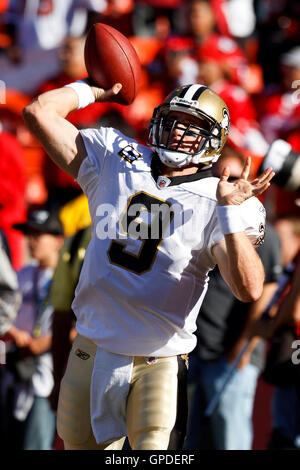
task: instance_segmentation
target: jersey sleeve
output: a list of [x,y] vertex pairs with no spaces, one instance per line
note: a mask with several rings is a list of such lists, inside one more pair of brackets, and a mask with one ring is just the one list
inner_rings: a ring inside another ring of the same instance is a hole
[[211,231],[208,238],[207,243],[208,253],[210,254],[212,262],[216,263],[216,261],[211,252],[213,246],[220,242],[220,241],[224,239],[224,235],[218,222],[218,220],[215,212]]
[[248,237],[254,246],[257,247],[263,243],[265,235],[266,217],[266,212],[264,206],[256,197],[252,197],[242,203],[243,209],[241,212],[243,221],[245,225],[245,232]]
[[79,169],[78,175],[76,180],[88,197],[98,184],[99,182],[99,178],[107,153],[107,128],[101,128],[97,129],[85,129],[80,131],[85,147],[87,154],[86,158],[83,161]]
[[[256,247],[262,245],[265,236],[266,214],[265,209],[261,202],[256,197],[252,197],[242,203],[243,209],[241,212],[242,219],[245,227],[245,232],[252,244]],[[215,213],[212,223],[212,229],[210,233],[209,238],[207,241],[208,253],[212,262],[217,263],[211,251],[214,245],[215,245],[225,238],[218,221]]]
[[278,282],[282,273],[281,246],[280,239],[276,231],[273,226],[268,223],[266,225],[266,233],[265,240],[264,244],[257,248],[257,252],[260,257],[264,267],[265,271],[265,283],[273,283]]

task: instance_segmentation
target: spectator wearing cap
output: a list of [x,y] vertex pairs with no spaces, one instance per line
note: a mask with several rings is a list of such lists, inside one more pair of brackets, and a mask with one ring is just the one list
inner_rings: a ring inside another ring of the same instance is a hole
[[6,432],[3,438],[5,445],[9,448],[31,450],[43,450],[52,449],[53,440],[55,435],[55,415],[51,409],[48,399],[53,386],[52,357],[50,351],[52,336],[52,319],[53,309],[48,299],[48,295],[61,246],[63,242],[63,227],[59,218],[55,215],[43,210],[39,210],[31,213],[26,223],[14,224],[15,229],[19,230],[27,236],[29,253],[33,261],[28,264],[18,272],[19,287],[23,297],[22,304],[15,321],[7,333],[7,362],[5,370],[7,387],[1,392],[5,395],[7,405]]

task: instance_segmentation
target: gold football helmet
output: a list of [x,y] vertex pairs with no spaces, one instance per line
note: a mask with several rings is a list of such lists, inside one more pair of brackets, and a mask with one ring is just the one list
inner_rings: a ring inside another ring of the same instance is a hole
[[[191,163],[211,163],[217,160],[223,147],[226,142],[229,130],[230,123],[229,112],[225,102],[212,90],[202,85],[196,84],[178,87],[167,96],[164,102],[155,108],[153,114],[149,127],[147,144],[155,150],[164,164],[171,167],[183,167]],[[198,145],[188,148],[182,144],[186,137],[194,137]],[[181,113],[187,114],[193,116],[192,123],[188,123],[186,118],[183,123],[178,117]],[[176,131],[180,131],[180,138],[174,146],[174,135]]]

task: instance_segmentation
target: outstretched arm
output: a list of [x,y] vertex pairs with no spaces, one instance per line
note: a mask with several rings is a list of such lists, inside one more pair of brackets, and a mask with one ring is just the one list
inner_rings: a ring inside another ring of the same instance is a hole
[[[229,229],[224,231],[224,240],[217,244],[213,248],[213,252],[222,275],[236,297],[240,300],[246,302],[252,302],[257,300],[261,296],[264,282],[264,269],[260,259],[252,244],[243,230],[233,229],[233,233],[230,233],[230,222]],[[274,173],[270,167],[261,175],[250,183],[248,180],[252,160],[248,158],[245,164],[241,177],[233,183],[228,182],[230,172],[228,166],[224,169],[219,182],[217,192],[218,205],[224,211],[228,211],[228,217],[230,217],[230,211],[229,207],[238,206],[250,197],[259,195],[265,191],[269,186]],[[232,213],[231,217],[236,217]]]
[[300,293],[299,289],[300,281],[300,262],[296,267],[293,276],[290,289],[287,295],[275,310],[275,311],[271,317],[261,318],[253,325],[251,332],[252,337],[258,335],[268,339],[272,338],[278,329],[284,324],[293,324],[298,331],[300,323]]
[[[76,178],[81,164],[86,155],[86,150],[78,129],[65,119],[68,114],[74,110],[78,109],[78,95],[72,88],[64,87],[44,93],[39,96],[30,104],[24,108],[23,113],[24,120],[31,133],[37,138],[53,161],[63,170],[71,176]],[[115,84],[111,89],[107,90],[95,87],[90,87],[95,98],[95,102],[100,102],[113,101],[114,96],[121,90],[121,84]]]

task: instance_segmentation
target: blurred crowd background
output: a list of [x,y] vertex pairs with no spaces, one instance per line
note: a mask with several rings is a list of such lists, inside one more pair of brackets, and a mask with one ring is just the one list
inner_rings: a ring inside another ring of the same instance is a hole
[[[250,154],[252,158],[252,175],[255,175],[271,143],[280,137],[290,144],[295,152],[300,152],[300,2],[296,0],[21,0],[0,0],[0,228],[7,255],[18,278],[23,297],[20,309],[16,314],[18,319],[24,307],[24,286],[29,275],[25,270],[31,262],[43,267],[42,258],[33,248],[28,236],[34,230],[76,240],[77,245],[81,242],[79,236],[90,224],[87,203],[76,182],[52,164],[39,144],[26,128],[22,119],[22,108],[41,92],[57,88],[86,76],[83,52],[86,34],[92,24],[102,22],[116,28],[129,38],[138,53],[142,66],[142,84],[135,101],[129,106],[114,104],[96,104],[69,114],[68,119],[79,128],[105,126],[114,126],[145,144],[148,126],[153,110],[173,88],[183,84],[200,83],[210,87],[224,99],[230,111],[231,125],[226,154],[241,162]],[[279,263],[283,269],[300,249],[300,194],[272,185],[263,198],[269,223],[277,229]],[[258,439],[254,432],[254,448],[266,448],[273,428],[271,406],[273,387],[266,388],[259,382],[261,390],[254,413],[256,423],[254,430],[266,433]],[[2,407],[11,407],[12,418],[2,418],[3,433],[7,435],[13,419],[24,422],[27,416],[13,411],[16,400],[15,395],[7,397],[6,392],[13,389],[12,382],[3,379]],[[47,281],[52,277],[59,256],[66,261],[75,245],[58,253],[62,240],[52,248],[58,255],[45,266],[52,269]],[[6,342],[28,348],[29,339],[15,335],[7,328],[2,331]],[[62,231],[51,232],[45,220],[58,214],[62,223]],[[46,334],[49,341],[37,354],[48,354],[52,340],[52,327],[48,310]],[[300,420],[299,409],[293,409],[295,431],[292,438],[287,437],[288,447],[298,433]],[[33,338],[33,326],[14,320],[18,330],[27,331]],[[47,398],[57,385],[55,379],[43,394]],[[285,259],[280,253],[292,246],[293,239],[293,252]],[[24,398],[19,389],[17,405],[24,409]],[[69,306],[54,306],[54,311],[70,310]],[[18,445],[22,448],[24,439],[24,428],[20,440]],[[72,324],[70,319],[68,327],[72,341]],[[53,447],[60,448],[56,437]],[[68,294],[72,300],[73,284]],[[42,218],[34,220],[34,215],[40,214]],[[0,366],[4,377],[4,366]]]

